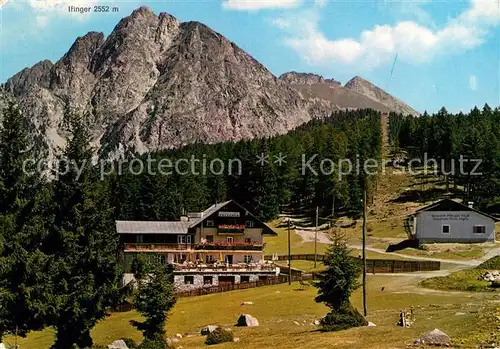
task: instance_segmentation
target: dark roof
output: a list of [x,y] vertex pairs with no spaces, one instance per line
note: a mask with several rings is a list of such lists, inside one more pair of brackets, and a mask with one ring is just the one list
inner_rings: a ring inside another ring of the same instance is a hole
[[201,217],[192,222],[190,222],[190,227],[194,227],[201,223],[203,221],[208,217],[232,201],[230,200],[225,202],[224,202],[210,206],[210,207],[201,213]]
[[249,215],[263,225],[264,227],[262,234],[265,235],[277,235],[277,233],[270,227],[264,222],[259,219],[249,211],[234,200],[230,200],[225,202],[218,204],[213,205],[206,210],[202,212],[202,216],[195,221],[191,223],[190,228],[194,228],[195,227],[225,206],[230,203],[233,203],[242,209],[246,211],[248,215]]
[[186,221],[116,221],[116,229],[119,234],[135,234],[139,233],[144,234],[187,234],[190,226],[190,223]]
[[420,209],[415,212],[416,213],[427,211],[472,211],[492,219],[496,222],[500,220],[495,217],[475,209],[464,204],[453,200],[448,198],[446,198],[424,207]]
[[202,212],[200,217],[193,221],[116,221],[116,229],[119,234],[187,234],[190,228],[194,228],[215,213],[228,204],[233,203],[248,213],[252,217],[263,225],[264,227],[262,234],[265,235],[277,235],[273,230],[273,229],[256,217],[250,212],[233,200],[229,200],[221,203],[212,205],[209,208]]

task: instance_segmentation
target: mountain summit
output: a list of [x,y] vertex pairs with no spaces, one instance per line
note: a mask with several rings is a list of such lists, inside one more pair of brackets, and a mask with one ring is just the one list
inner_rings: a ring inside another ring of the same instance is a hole
[[[252,57],[222,35],[198,22],[181,23],[174,17],[166,13],[155,14],[148,7],[141,7],[122,19],[107,38],[101,33],[91,32],[77,39],[66,54],[55,63],[45,60],[16,74],[3,87],[19,101],[27,118],[53,155],[66,142],[66,116],[69,111],[83,116],[95,146],[101,156],[114,158],[125,155],[175,147],[195,142],[211,143],[267,136],[284,133],[313,118],[323,118],[335,110],[347,108],[371,108],[384,111],[402,107],[390,95],[382,93],[366,83],[351,83],[345,88],[334,79],[325,79],[318,75],[292,72],[284,75],[279,79]],[[296,87],[305,86],[305,90]]]
[[102,155],[111,156],[179,146],[197,141],[214,142],[256,137],[283,133],[311,119],[308,103],[301,98],[298,93],[268,71],[265,67],[223,36],[198,22],[181,23],[171,15],[163,13],[157,16],[148,7],[141,7],[127,17],[122,19],[106,39],[102,33],[91,32],[77,39],[68,52],[57,62],[44,61],[15,75],[7,81],[6,87],[25,107],[25,114],[37,128],[46,130],[48,142],[52,149],[65,143],[64,118],[65,110],[75,110],[84,115],[93,138]]
[[397,98],[387,93],[387,92],[368,81],[358,76],[356,76],[346,83],[345,88],[355,91],[373,100],[386,106],[392,111],[406,115],[418,116],[421,114]]

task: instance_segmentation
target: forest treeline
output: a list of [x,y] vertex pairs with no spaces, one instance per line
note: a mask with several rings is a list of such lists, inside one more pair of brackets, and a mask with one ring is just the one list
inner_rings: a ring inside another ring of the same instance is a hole
[[[109,308],[120,303],[125,295],[120,290],[122,250],[114,222],[116,218],[145,220],[178,219],[183,212],[201,210],[213,203],[232,198],[246,206],[265,220],[275,218],[283,206],[295,206],[303,209],[317,205],[324,206],[335,197],[340,211],[360,212],[363,187],[371,188],[376,175],[366,176],[363,171],[354,171],[340,178],[334,161],[348,157],[354,163],[369,158],[380,158],[380,116],[376,111],[364,110],[334,114],[328,119],[311,122],[285,135],[266,139],[209,145],[193,144],[180,149],[141,155],[137,160],[150,158],[175,160],[194,157],[220,160],[239,159],[243,170],[232,174],[225,172],[220,175],[187,172],[168,175],[151,174],[145,169],[139,174],[133,166],[121,174],[111,171],[103,178],[101,164],[94,165],[90,137],[79,115],[68,114],[68,142],[57,158],[57,166],[47,173],[37,166],[46,157],[46,150],[33,144],[27,122],[16,105],[10,104],[3,112],[2,126],[0,130],[0,343],[5,335],[25,336],[31,331],[52,327],[56,331],[55,349],[92,347],[91,329],[105,317]],[[149,308],[157,300],[171,307],[175,299],[161,297],[151,303],[139,302],[139,310],[156,318],[155,311]],[[330,158],[330,168],[322,170],[320,161],[310,162],[307,173],[302,173],[303,157]],[[284,157],[281,166],[275,161],[280,152]],[[256,161],[265,156],[264,167]],[[140,161],[130,161],[137,166]],[[166,273],[164,280],[171,280]]]
[[[381,134],[379,113],[372,110],[356,110],[358,111],[336,112],[327,119],[312,121],[286,134],[270,138],[221,143],[210,145],[197,143],[178,149],[140,155],[143,164],[150,158],[158,165],[164,158],[174,163],[179,159],[198,159],[196,170],[192,171],[186,160],[180,174],[175,171],[168,175],[162,175],[155,171],[140,170],[138,163],[122,167],[121,174],[107,177],[110,182],[117,218],[127,220],[178,220],[183,212],[200,211],[217,202],[232,198],[266,221],[277,217],[283,208],[297,208],[304,211],[317,206],[330,210],[335,203],[335,212],[358,214],[362,207],[363,188],[372,189],[376,175],[367,175],[363,169],[365,159],[381,160]],[[212,172],[209,165],[213,159],[220,159],[217,163],[226,165],[222,174],[218,165]],[[203,175],[203,159],[205,159],[207,169]],[[352,169],[349,173],[348,162],[352,164]]]
[[[420,118],[408,118],[391,114],[389,136],[391,145],[396,148],[404,149],[408,160],[415,159],[428,160],[428,169],[429,173],[436,171],[446,184],[446,191],[452,191],[466,201],[473,201],[475,206],[483,210],[494,213],[500,213],[500,110],[485,105],[481,111],[476,107],[468,113],[451,114],[444,108],[431,115],[424,113]],[[437,166],[431,161],[436,159]]]

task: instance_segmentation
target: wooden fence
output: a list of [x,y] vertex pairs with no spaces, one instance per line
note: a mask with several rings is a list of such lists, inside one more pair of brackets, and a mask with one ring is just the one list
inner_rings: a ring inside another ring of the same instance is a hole
[[[241,283],[220,285],[216,286],[212,286],[200,288],[188,291],[182,291],[177,293],[177,297],[189,297],[205,295],[215,293],[220,293],[225,292],[259,287],[287,283],[289,277],[282,275],[274,277],[270,277],[265,280],[263,280],[252,282]],[[315,274],[304,274],[300,276],[292,276],[292,281],[300,281],[298,280],[309,281],[315,279]]]
[[[403,273],[421,271],[431,271],[440,270],[440,262],[436,261],[412,261],[375,259],[367,259],[367,272],[375,274],[378,273]],[[291,256],[291,260],[301,260],[314,261],[314,254],[295,254]],[[277,256],[278,261],[287,261],[288,257],[286,254]],[[325,255],[317,255],[317,261],[321,262],[325,259]],[[273,256],[265,256],[265,260],[271,260]]]

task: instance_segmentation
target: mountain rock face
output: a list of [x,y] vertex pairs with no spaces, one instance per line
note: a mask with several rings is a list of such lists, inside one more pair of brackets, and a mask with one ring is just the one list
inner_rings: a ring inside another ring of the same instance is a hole
[[355,91],[345,88],[338,82],[332,79],[325,79],[319,75],[292,72],[281,74],[280,79],[289,83],[291,87],[298,91],[302,97],[306,99],[313,107],[319,110],[328,110],[332,111],[339,110],[346,110],[369,108],[384,112],[389,112],[390,108]]
[[415,110],[397,98],[389,94],[380,88],[368,81],[360,77],[356,76],[348,82],[346,83],[345,88],[355,91],[375,101],[384,105],[393,111],[406,115],[420,116],[420,113]]
[[313,105],[322,105],[325,109],[327,106],[330,110],[371,108],[383,112],[389,112],[393,111],[407,115],[419,116],[420,114],[400,100],[392,96],[373,84],[359,77],[352,78],[344,87],[340,82],[333,79],[326,79],[319,75],[306,73],[289,72],[281,75],[279,78],[288,83]]
[[180,146],[197,141],[208,143],[266,136],[283,133],[315,117],[324,117],[325,110],[312,106],[285,82],[278,79],[262,65],[227,39],[204,25],[196,22],[181,23],[169,14],[161,13],[158,17],[149,8],[141,7],[122,20],[106,39],[102,33],[91,32],[77,39],[68,52],[54,64],[44,61],[20,72],[7,81],[4,87],[20,101],[26,115],[39,130],[44,130],[49,148],[54,150],[64,145],[67,134],[65,130],[67,111],[76,112],[84,118],[96,146],[102,156],[110,157]]
[[341,83],[333,79],[326,79],[320,75],[309,73],[288,72],[283,74],[278,78],[290,84],[298,84],[309,85],[321,83],[324,84],[330,84],[340,86]]

